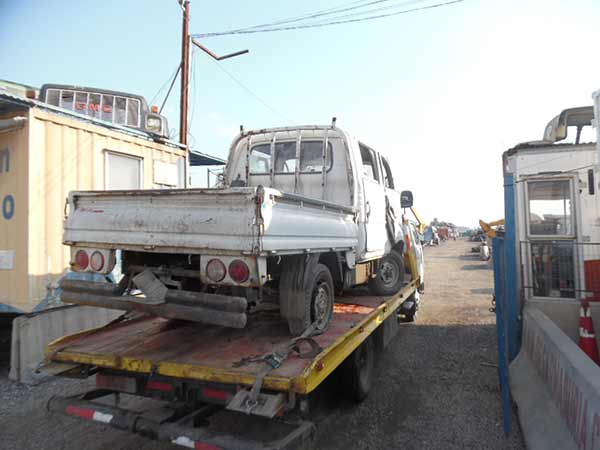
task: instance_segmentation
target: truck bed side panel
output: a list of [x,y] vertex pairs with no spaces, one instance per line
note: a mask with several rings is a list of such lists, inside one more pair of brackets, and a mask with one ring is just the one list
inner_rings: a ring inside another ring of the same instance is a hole
[[192,252],[215,247],[226,250],[251,251],[256,243],[254,190],[245,190],[238,192],[209,190],[165,191],[140,191],[105,193],[92,195],[74,193],[73,200],[75,206],[65,224],[64,240],[77,243],[108,243],[115,248],[139,247],[151,249],[158,248],[164,251],[171,249],[188,249]]
[[357,244],[358,228],[353,219],[353,215],[346,211],[312,205],[305,205],[297,201],[282,201],[277,198],[269,217],[265,217],[264,235],[262,237],[262,250],[267,251],[278,251],[283,250],[287,252],[309,250],[314,251],[319,249],[328,250],[332,248],[340,249],[345,248],[354,248]]

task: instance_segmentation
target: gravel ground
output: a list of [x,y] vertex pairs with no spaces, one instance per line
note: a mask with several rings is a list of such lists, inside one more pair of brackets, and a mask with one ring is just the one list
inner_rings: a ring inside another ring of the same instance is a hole
[[[312,403],[314,420],[318,427],[316,448],[324,450],[379,449],[525,449],[517,420],[513,415],[516,430],[508,440],[503,434],[501,408],[496,368],[488,366],[496,362],[494,317],[489,311],[493,284],[491,266],[468,253],[472,243],[462,241],[452,242],[426,249],[426,290],[417,322],[413,324],[404,324],[379,361],[373,388],[368,398],[358,406],[335,397],[335,377],[318,390]],[[156,442],[94,424],[83,423],[67,417],[49,415],[45,410],[45,403],[53,395],[67,395],[84,389],[90,382],[84,381],[57,380],[32,387],[12,383],[7,378],[7,367],[0,367],[0,449],[77,450],[175,449],[182,448]]]

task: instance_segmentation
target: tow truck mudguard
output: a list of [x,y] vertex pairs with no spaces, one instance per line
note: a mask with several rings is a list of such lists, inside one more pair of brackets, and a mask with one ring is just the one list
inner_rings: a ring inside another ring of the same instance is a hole
[[205,404],[195,408],[187,408],[183,404],[179,410],[173,408],[171,416],[158,417],[154,414],[145,414],[145,412],[131,411],[124,408],[102,404],[94,401],[117,393],[113,391],[101,389],[70,397],[53,396],[47,403],[47,411],[57,413],[84,420],[97,422],[104,425],[142,435],[149,438],[182,446],[187,448],[211,450],[285,450],[299,448],[312,448],[316,429],[312,422],[299,420],[295,422],[279,421],[282,425],[289,427],[290,431],[282,437],[269,441],[252,440],[226,433],[211,430],[205,425],[207,418],[223,409],[213,405]]

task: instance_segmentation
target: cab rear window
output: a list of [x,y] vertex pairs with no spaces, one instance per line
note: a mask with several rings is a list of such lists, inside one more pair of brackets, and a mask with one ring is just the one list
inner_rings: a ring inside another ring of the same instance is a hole
[[[260,144],[252,147],[249,158],[249,170],[250,174],[269,174],[274,163],[274,174],[291,174],[295,173],[297,164],[299,164],[299,173],[322,173],[323,169],[323,141],[301,141],[299,162],[296,153],[296,141],[289,141],[285,142],[275,142],[275,154],[274,159],[271,154],[271,144]],[[331,168],[332,162],[332,147],[329,141],[327,148],[325,160],[325,170],[327,171]]]

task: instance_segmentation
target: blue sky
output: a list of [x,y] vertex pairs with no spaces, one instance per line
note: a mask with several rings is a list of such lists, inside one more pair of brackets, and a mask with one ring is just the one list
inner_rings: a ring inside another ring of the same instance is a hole
[[[592,0],[466,0],[461,4],[374,21],[326,28],[204,39],[204,43],[219,54],[249,48],[247,55],[219,63],[273,108],[267,108],[234,82],[202,52],[195,53],[192,72],[191,141],[195,149],[224,157],[240,123],[249,128],[306,123],[329,123],[332,116],[337,116],[339,125],[390,157],[399,188],[414,190],[416,205],[429,220],[434,217],[473,226],[478,218],[493,220],[503,216],[501,152],[521,141],[540,138],[547,121],[565,107],[591,104],[590,92],[600,88],[600,59],[596,57],[600,33],[600,2]],[[68,83],[115,89],[141,94],[151,101],[176,68],[180,57],[181,11],[176,0],[68,1],[1,0],[0,5],[0,77],[38,86],[46,82]],[[292,1],[192,0],[191,31],[198,33],[256,24],[342,4],[351,0]],[[177,129],[178,89],[165,109],[172,128]],[[165,90],[153,102],[162,102]]]

